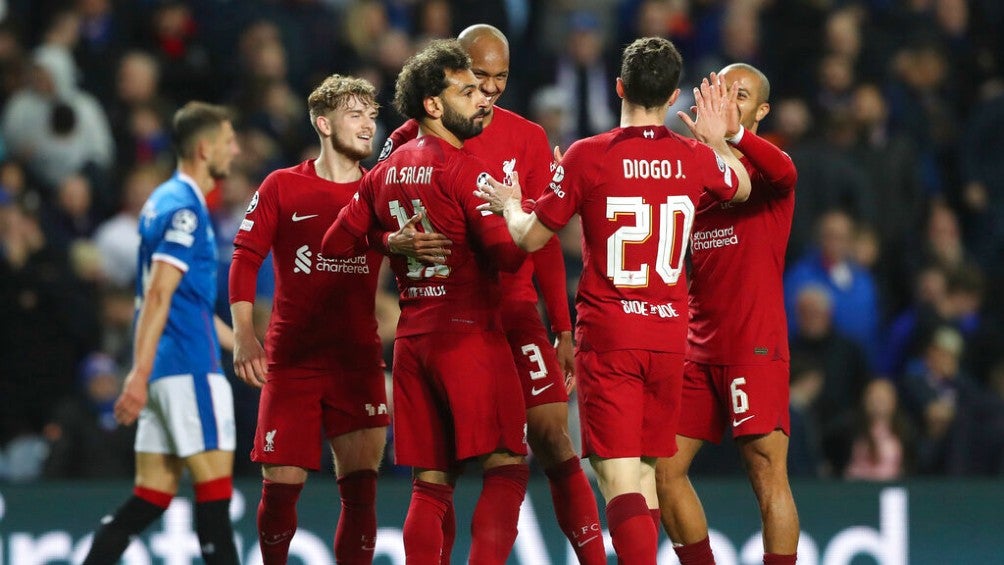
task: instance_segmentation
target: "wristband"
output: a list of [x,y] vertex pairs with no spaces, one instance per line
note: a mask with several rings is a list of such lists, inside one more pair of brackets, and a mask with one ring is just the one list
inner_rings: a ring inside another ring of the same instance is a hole
[[727,142],[733,145],[738,145],[744,136],[745,130],[744,126],[740,125],[738,132],[734,135],[730,137],[726,137]]

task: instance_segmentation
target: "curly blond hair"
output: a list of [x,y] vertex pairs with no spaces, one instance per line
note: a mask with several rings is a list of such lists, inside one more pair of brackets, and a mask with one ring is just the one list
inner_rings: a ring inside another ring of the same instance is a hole
[[350,99],[355,98],[374,108],[379,108],[376,98],[375,87],[367,80],[346,75],[333,74],[328,77],[317,87],[311,93],[308,97],[308,107],[312,124],[319,117],[347,105]]

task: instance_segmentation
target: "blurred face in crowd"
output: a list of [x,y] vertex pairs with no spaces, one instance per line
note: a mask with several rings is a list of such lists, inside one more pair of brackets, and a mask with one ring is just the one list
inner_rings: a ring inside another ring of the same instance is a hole
[[895,413],[897,406],[897,397],[894,385],[889,381],[885,379],[875,379],[869,383],[865,389],[863,402],[865,412],[870,420],[890,420]]
[[818,233],[820,248],[824,258],[830,261],[837,262],[847,259],[850,255],[852,250],[854,231],[854,226],[851,218],[841,211],[828,212],[820,218],[818,225]]
[[796,317],[799,333],[804,337],[810,339],[818,339],[827,336],[830,331],[832,316],[832,306],[830,297],[824,290],[815,288],[807,288],[798,293],[796,300]]

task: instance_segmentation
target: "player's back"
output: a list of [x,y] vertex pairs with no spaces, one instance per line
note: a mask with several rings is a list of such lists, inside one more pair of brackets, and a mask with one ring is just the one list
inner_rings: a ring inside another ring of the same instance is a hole
[[476,210],[480,202],[473,194],[480,176],[486,174],[487,168],[480,160],[434,136],[424,136],[405,144],[367,174],[361,185],[360,194],[371,194],[373,211],[382,231],[396,231],[416,213],[423,212],[422,231],[444,233],[453,243],[445,265],[431,266],[403,256],[391,256],[391,264],[398,282],[402,312],[398,327],[399,336],[441,331],[452,332],[477,332],[500,329],[498,307],[499,300],[498,269],[513,270],[522,260],[501,218]]
[[707,188],[714,191],[719,199],[729,199],[735,191],[732,173],[710,148],[659,126],[619,128],[578,142],[570,148],[553,178],[551,199],[574,201],[582,219],[584,270],[577,297],[578,321],[577,329],[583,347],[600,350],[627,349],[684,352],[687,317],[687,286],[684,258],[698,200]]
[[214,233],[202,193],[189,177],[176,175],[155,189],[140,213],[139,229],[141,238],[139,257],[140,275],[136,283],[137,309],[145,297],[153,261],[163,261],[185,273],[172,297],[169,314],[158,348],[151,380],[166,375],[220,371],[219,350],[213,319],[216,296],[217,251]]

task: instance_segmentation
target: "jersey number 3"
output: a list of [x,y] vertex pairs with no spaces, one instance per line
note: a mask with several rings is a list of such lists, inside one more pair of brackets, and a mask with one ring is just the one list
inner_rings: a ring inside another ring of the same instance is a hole
[[[647,287],[649,283],[649,264],[643,261],[636,270],[625,267],[625,247],[630,244],[640,244],[648,241],[652,234],[653,206],[646,203],[642,197],[608,197],[606,203],[606,218],[611,221],[617,221],[621,215],[633,215],[635,219],[634,225],[622,225],[607,239],[607,276],[616,287]],[[659,228],[655,269],[666,285],[675,285],[683,271],[686,246],[695,216],[695,208],[690,198],[682,195],[669,195],[665,202],[659,204]]]

